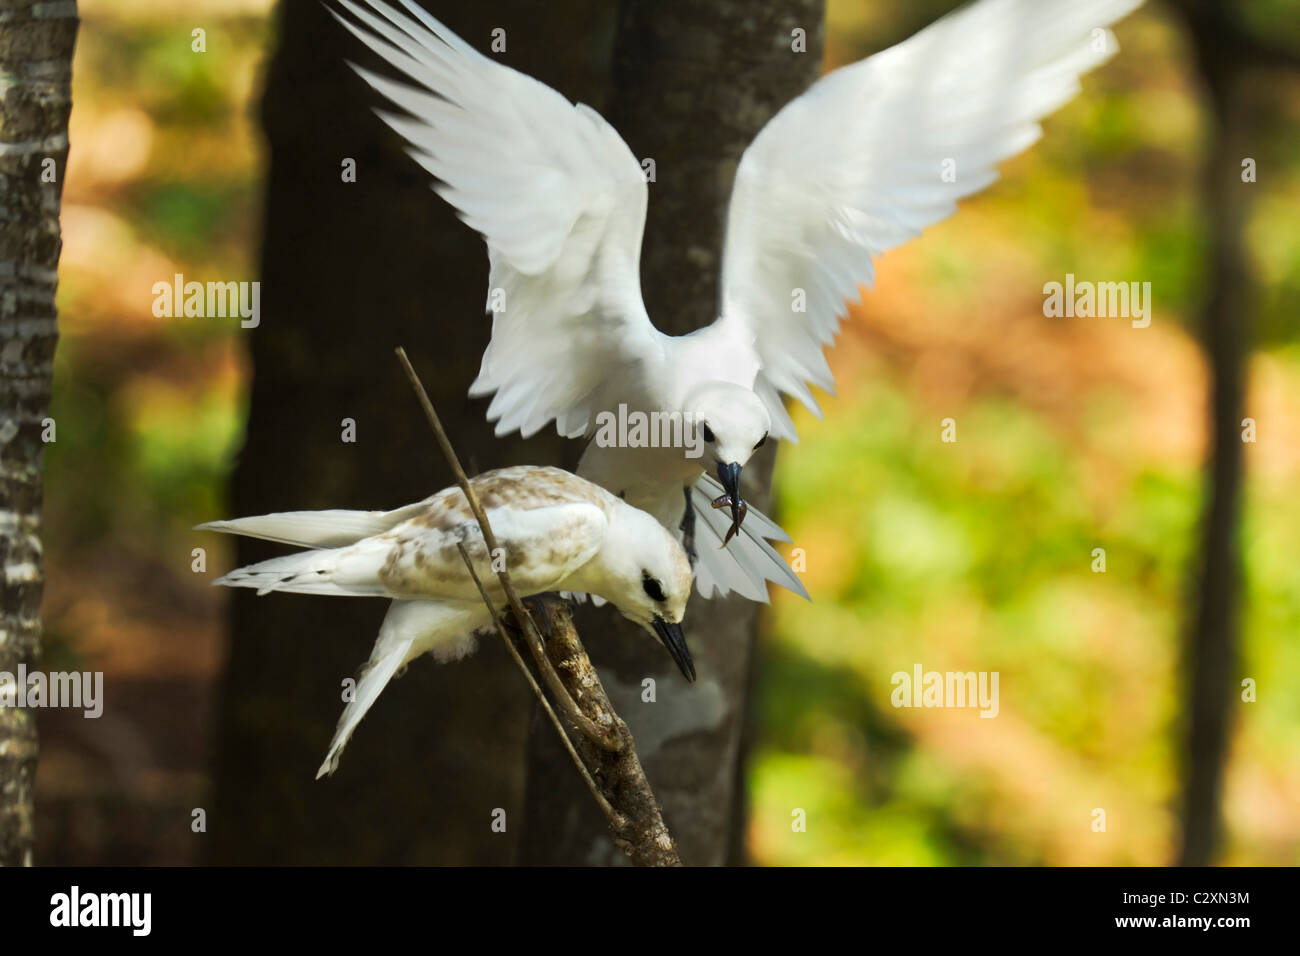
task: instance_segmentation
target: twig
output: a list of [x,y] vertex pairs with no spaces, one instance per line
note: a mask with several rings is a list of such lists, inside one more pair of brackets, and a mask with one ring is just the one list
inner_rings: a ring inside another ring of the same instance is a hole
[[[551,605],[551,625],[544,640],[519,598],[505,569],[496,572],[523,639],[529,647],[539,671],[579,735],[575,741],[569,737],[545,694],[512,642],[497,606],[478,577],[464,544],[457,543],[464,562],[517,666],[521,669],[608,822],[614,841],[637,866],[681,866],[676,848],[642,768],[628,727],[615,711],[578,636],[567,605]],[[496,552],[496,540],[487,518],[428,397],[403,348],[396,351],[441,448],[477,520],[490,553]]]
[[525,676],[542,707],[550,719],[589,789],[615,830],[622,830],[626,825],[626,819],[613,808],[601,792],[584,763],[574,748],[573,744],[547,698],[512,641],[494,603],[481,582],[474,568],[470,557],[463,544],[458,542],[457,546],[474,583],[490,612],[495,626],[512,658]]
[[[588,719],[576,705],[546,659],[541,637],[531,617],[524,608],[513,586],[508,570],[503,568],[496,573],[515,617],[526,635],[526,643],[544,680],[569,719],[583,735],[606,747],[615,748],[620,745],[616,736]],[[464,495],[482,531],[490,555],[498,552],[497,541],[486,516],[420,380],[402,347],[398,347],[395,351],[415,391],[431,427]]]

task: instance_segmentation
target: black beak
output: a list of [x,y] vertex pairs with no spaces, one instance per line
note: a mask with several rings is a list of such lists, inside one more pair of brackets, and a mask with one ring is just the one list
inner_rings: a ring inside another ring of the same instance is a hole
[[695,682],[696,674],[691,653],[686,643],[681,625],[668,622],[661,618],[656,616],[652,624],[654,631],[673,658],[688,681]]
[[739,530],[747,511],[747,506],[740,496],[740,484],[741,466],[737,463],[719,463],[717,467],[718,480],[724,488],[725,496],[730,507],[733,520],[732,526],[729,530],[724,541],[724,546]]

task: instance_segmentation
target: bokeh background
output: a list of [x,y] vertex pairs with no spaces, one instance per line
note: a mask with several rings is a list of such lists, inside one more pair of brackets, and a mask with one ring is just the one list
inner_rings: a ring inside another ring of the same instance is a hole
[[[799,410],[800,444],[781,448],[775,482],[778,516],[805,555],[812,605],[779,592],[762,626],[746,845],[757,864],[1167,864],[1176,853],[1183,696],[1177,682],[1202,502],[1208,377],[1193,331],[1204,286],[1205,225],[1198,187],[1206,120],[1186,39],[1170,13],[1155,3],[1119,25],[1121,55],[1084,80],[1084,94],[1046,122],[1044,139],[954,217],[879,262],[877,286],[853,312],[830,359],[839,387],[821,422]],[[182,12],[166,0],[82,0],[66,188],[54,407],[59,439],[47,450],[45,668],[104,670],[110,703],[100,721],[42,712],[38,859],[45,863],[190,863],[202,857],[188,820],[209,795],[215,694],[224,658],[223,598],[192,565],[192,548],[206,546],[208,567],[223,569],[229,557],[189,529],[227,511],[226,482],[241,440],[249,389],[246,339],[235,321],[154,318],[150,288],[161,277],[256,279],[264,156],[255,111],[273,31],[269,0],[191,0]],[[1246,236],[1259,291],[1246,405],[1259,437],[1246,447],[1242,676],[1257,681],[1257,701],[1238,705],[1225,777],[1226,864],[1300,863],[1300,381],[1295,319],[1300,312],[1300,79],[1281,75],[1252,94],[1258,181]],[[826,67],[854,60],[906,36],[950,4],[830,0]],[[1041,284],[1073,272],[1081,279],[1151,281],[1155,305],[1151,328],[1136,331],[1123,319],[1044,319]],[[918,663],[927,669],[1000,672],[1000,716],[982,721],[974,710],[892,709],[890,675]],[[1294,3],[1250,3],[1261,29],[1300,45]],[[805,808],[817,825],[793,833],[791,807]],[[940,421],[957,420],[958,442],[940,443]],[[1109,832],[1092,832],[1092,808],[1107,809]],[[207,53],[191,54],[193,28],[207,30]],[[1091,571],[1096,547],[1106,548],[1106,573]]]

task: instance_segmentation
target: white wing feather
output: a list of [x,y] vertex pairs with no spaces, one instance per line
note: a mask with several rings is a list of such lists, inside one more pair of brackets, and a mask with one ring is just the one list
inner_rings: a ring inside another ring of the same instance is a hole
[[691,506],[695,509],[696,585],[702,597],[724,596],[733,591],[751,600],[768,604],[767,582],[771,581],[807,599],[809,595],[797,575],[767,540],[791,541],[787,533],[755,508],[751,507],[741,529],[724,548],[723,543],[731,523],[730,514],[712,508],[710,503],[723,489],[709,476],[704,474],[691,490]]
[[380,116],[411,144],[411,155],[441,183],[434,187],[487,242],[490,262],[489,311],[495,294],[504,295],[504,309],[494,313],[492,337],[470,395],[495,395],[487,413],[499,436],[518,430],[529,437],[554,419],[561,434],[576,438],[587,431],[596,410],[627,399],[628,382],[643,378],[642,369],[662,358],[664,337],[651,325],[640,294],[639,263],[648,193],[641,167],[617,132],[589,106],[575,105],[541,82],[481,55],[420,7],[402,0],[411,17],[378,0],[363,0],[379,17],[349,0],[338,1],[362,26],[335,14],[338,20],[380,57],[418,83],[419,88],[390,80],[354,65],[356,72],[408,115],[380,112]]
[[[822,349],[833,342],[846,306],[875,277],[872,259],[955,212],[957,200],[983,189],[997,178],[996,164],[1024,150],[1040,136],[1038,121],[1078,93],[1080,75],[1107,59],[1118,47],[1106,27],[1140,5],[1141,0],[984,0],[948,15],[898,45],[828,75],[782,109],[760,132],[739,163],[730,203],[720,293],[720,320],[741,344],[752,343],[759,368],[754,389],[772,409],[777,437],[794,437],[775,390],[790,394],[820,416],[808,383],[832,392],[834,383]],[[806,292],[806,312],[791,309],[794,289]],[[950,182],[942,175],[947,159],[956,164]]]
[[[456,545],[464,545],[484,586],[494,595],[498,587],[491,557],[475,520],[456,517],[437,527],[426,520],[423,504],[415,515],[381,533],[341,547],[319,548],[274,558],[230,571],[213,584],[255,588],[261,593],[272,591],[351,596],[382,596],[407,599],[440,598],[477,603],[480,596]],[[603,511],[591,503],[577,502],[529,508],[501,507],[486,509],[499,545],[511,556],[511,577],[520,594],[526,596],[552,590],[595,555],[603,539],[607,521]],[[244,533],[238,521],[210,529]]]
[[195,530],[208,530],[251,537],[307,548],[338,548],[386,531],[424,509],[424,502],[387,512],[334,510],[288,512],[209,522],[196,526]]

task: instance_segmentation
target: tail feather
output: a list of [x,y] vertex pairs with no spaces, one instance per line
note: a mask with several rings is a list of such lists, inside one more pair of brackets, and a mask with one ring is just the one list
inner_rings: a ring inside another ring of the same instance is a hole
[[[761,538],[789,543],[791,539],[787,532],[765,515],[755,509],[749,509],[742,530],[749,528],[752,521],[752,529]],[[723,486],[712,476],[705,472],[695,484],[694,489],[700,491],[710,500],[724,493]]]
[[212,521],[197,526],[195,530],[209,530],[263,539],[305,548],[333,548],[342,547],[388,530],[417,513],[425,504],[418,503],[387,512],[337,510],[284,512],[227,520]]
[[[344,748],[358,725],[393,676],[405,662],[411,649],[412,639],[395,643],[376,659],[374,654],[366,666],[356,687],[354,700],[348,703],[341,716],[327,754],[316,775],[316,779],[333,774],[337,768]],[[376,655],[380,650],[380,644],[376,645]]]
[[386,593],[377,578],[378,565],[374,558],[352,547],[335,549],[312,550],[274,558],[231,571],[215,581],[214,585],[256,588],[259,595],[274,591],[341,596],[380,596]]
[[480,605],[472,604],[460,607],[429,600],[399,600],[392,601],[373,650],[356,686],[354,698],[347,705],[341,715],[326,756],[317,773],[317,778],[331,774],[337,769],[343,749],[361,721],[393,677],[405,663],[427,652],[442,660],[455,660],[472,650],[474,631],[486,613]]
[[[704,509],[713,510],[707,504],[702,507],[696,502],[693,494],[692,498],[696,513],[695,541],[697,557],[695,568],[697,589],[706,598],[713,597],[715,590],[721,597],[733,592],[759,603],[767,603],[769,599],[764,578],[760,574],[756,581],[737,558],[747,539],[743,533],[736,536],[723,548],[724,529],[715,528],[704,516]],[[726,516],[726,526],[730,526],[730,517]]]
[[723,596],[734,591],[752,600],[767,604],[768,598],[766,582],[771,581],[807,599],[809,595],[797,575],[766,539],[790,541],[788,534],[758,510],[750,508],[740,530],[726,546],[721,546],[732,520],[729,514],[711,507],[715,486],[719,494],[722,488],[706,475],[691,490],[691,501],[696,513],[696,538],[697,546],[696,583],[701,595],[707,598],[717,593]]

